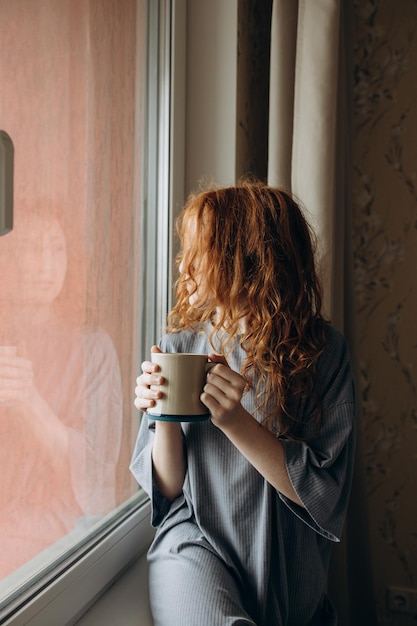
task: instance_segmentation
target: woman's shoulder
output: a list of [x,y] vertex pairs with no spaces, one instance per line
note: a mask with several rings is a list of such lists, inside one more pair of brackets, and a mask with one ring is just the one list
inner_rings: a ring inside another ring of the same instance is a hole
[[325,331],[326,337],[326,341],[323,353],[323,355],[333,358],[337,355],[349,357],[349,349],[348,344],[345,337],[343,333],[330,323],[326,323]]
[[326,344],[318,362],[318,371],[322,387],[327,396],[326,403],[332,403],[344,401],[352,401],[354,396],[354,388],[353,377],[349,347],[345,337],[340,331],[330,324],[326,328]]
[[162,336],[159,345],[160,349],[164,352],[174,352],[183,353],[187,352],[206,353],[209,351],[208,338],[204,328],[193,330],[185,330],[169,332]]

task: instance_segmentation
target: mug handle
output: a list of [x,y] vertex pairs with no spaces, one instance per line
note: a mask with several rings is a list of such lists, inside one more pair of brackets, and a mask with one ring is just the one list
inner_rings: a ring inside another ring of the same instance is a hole
[[206,376],[210,370],[216,363],[214,362],[207,362],[205,366],[205,370]]

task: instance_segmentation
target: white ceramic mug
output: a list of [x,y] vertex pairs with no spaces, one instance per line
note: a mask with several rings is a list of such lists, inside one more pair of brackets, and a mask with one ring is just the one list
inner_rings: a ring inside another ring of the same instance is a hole
[[203,354],[183,353],[151,353],[151,361],[159,365],[159,371],[165,382],[161,385],[150,387],[162,391],[162,398],[157,400],[154,406],[146,410],[153,419],[165,421],[193,422],[207,420],[210,416],[207,408],[199,399],[206,381],[207,372],[215,364],[208,361],[207,355]]

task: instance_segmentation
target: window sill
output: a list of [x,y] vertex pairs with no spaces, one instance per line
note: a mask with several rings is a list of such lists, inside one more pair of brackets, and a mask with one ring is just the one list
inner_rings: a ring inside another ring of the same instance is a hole
[[[114,586],[114,581],[125,580],[123,575],[133,563],[142,565],[141,575],[146,584],[147,577],[145,560],[141,561],[146,552],[154,534],[149,522],[150,516],[150,504],[147,500],[130,514],[110,532],[99,543],[62,571],[31,598],[19,597],[0,614],[0,623],[15,626],[39,626],[74,625],[82,616],[86,615],[89,608],[99,603],[99,598]],[[137,589],[145,586],[137,583]],[[112,624],[121,622],[112,620]],[[136,574],[132,577],[136,580]]]
[[80,620],[76,622],[76,626],[112,626],[116,625],[121,626],[154,626],[149,606],[148,595],[148,571],[145,553],[107,590]]

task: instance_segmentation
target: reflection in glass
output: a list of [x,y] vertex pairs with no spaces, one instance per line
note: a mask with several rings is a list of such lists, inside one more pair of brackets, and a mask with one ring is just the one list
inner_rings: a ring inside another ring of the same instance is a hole
[[68,260],[66,238],[58,219],[40,208],[21,214],[13,232],[1,239],[0,260],[3,276],[0,287],[0,534],[2,549],[0,576],[5,576],[80,524],[112,510],[116,503],[116,467],[120,451],[122,420],[122,399],[119,363],[111,339],[103,330],[75,326],[55,304],[64,287]]
[[138,489],[127,470],[139,422],[131,397],[138,365],[137,344],[138,302],[137,290],[139,265],[138,234],[142,163],[142,113],[145,90],[146,0],[0,0],[0,126],[13,138],[15,230],[0,238],[0,596],[8,594],[86,535],[98,519],[129,501]]

